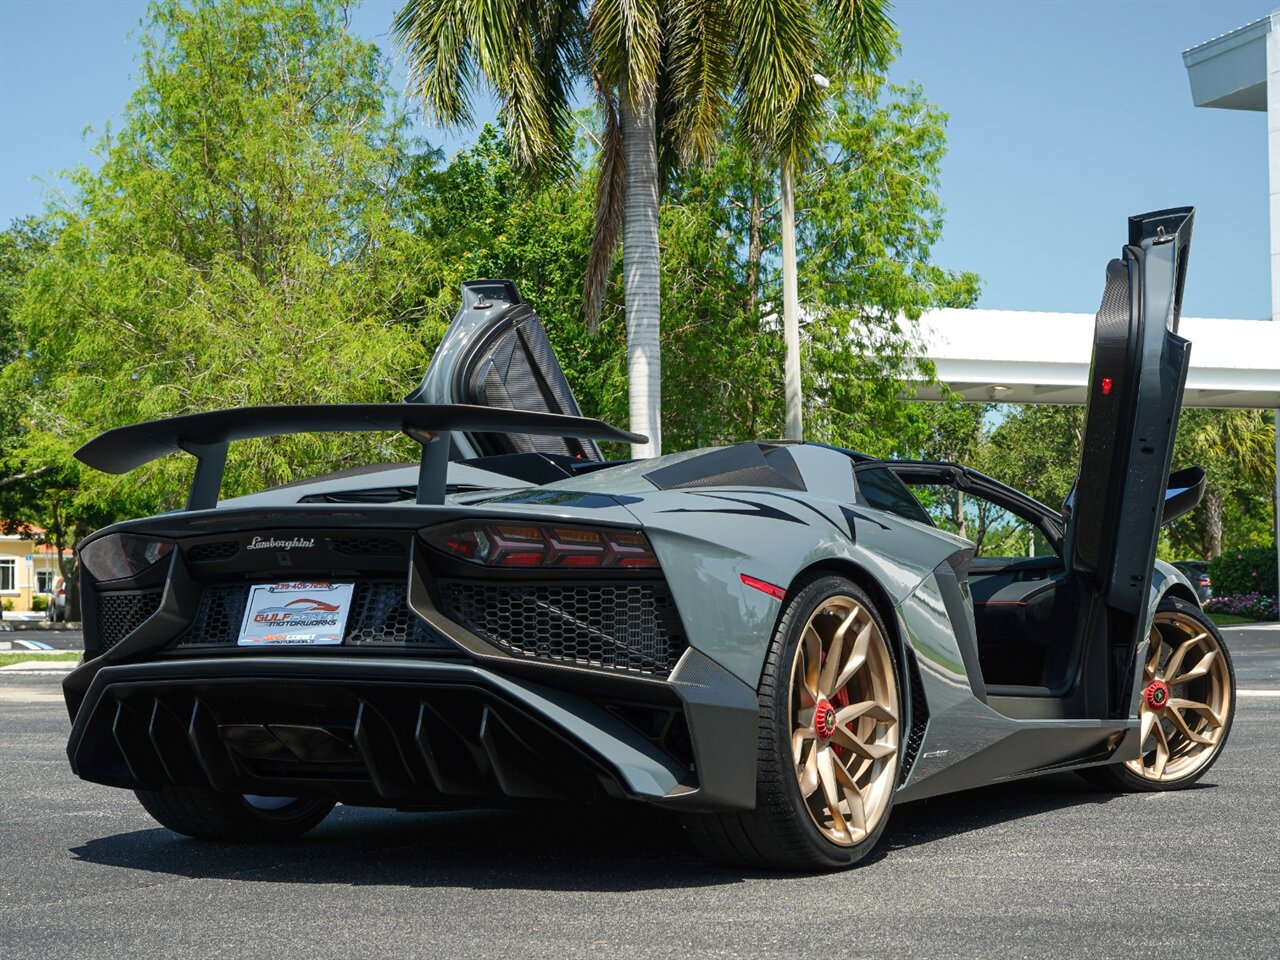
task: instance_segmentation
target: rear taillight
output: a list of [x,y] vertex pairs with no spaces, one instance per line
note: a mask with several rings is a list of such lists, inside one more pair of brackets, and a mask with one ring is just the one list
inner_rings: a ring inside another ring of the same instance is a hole
[[1211,587],[1211,578],[1207,575],[1201,575],[1198,580],[1199,585],[1203,587]]
[[645,535],[639,531],[532,523],[476,522],[464,521],[423,530],[421,534],[430,545],[444,553],[479,565],[513,568],[658,568],[658,561]]
[[135,576],[162,560],[172,552],[174,543],[140,536],[124,534],[113,534],[94,541],[81,548],[79,552],[80,560],[97,581],[106,581]]

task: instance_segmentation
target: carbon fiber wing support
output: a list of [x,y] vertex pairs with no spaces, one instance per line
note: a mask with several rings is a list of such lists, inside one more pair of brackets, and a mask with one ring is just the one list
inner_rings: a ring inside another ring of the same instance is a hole
[[451,431],[517,432],[531,435],[568,436],[628,443],[646,443],[646,438],[590,418],[466,405],[431,405],[416,403],[375,403],[365,404],[255,406],[191,414],[115,428],[97,436],[76,451],[76,458],[94,469],[113,474],[125,473],[170,453],[185,451],[198,459],[186,507],[189,511],[216,507],[230,441],[305,433],[399,431],[422,445],[417,500],[421,504],[444,502]]

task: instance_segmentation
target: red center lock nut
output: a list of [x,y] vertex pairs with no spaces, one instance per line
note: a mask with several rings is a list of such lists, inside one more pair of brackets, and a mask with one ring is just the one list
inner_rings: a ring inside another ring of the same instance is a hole
[[834,735],[837,726],[836,711],[833,705],[827,699],[821,699],[815,707],[813,725],[816,735],[823,740],[829,739]]
[[1149,684],[1144,692],[1144,701],[1151,710],[1160,710],[1166,705],[1169,699],[1169,688],[1162,680],[1156,680]]

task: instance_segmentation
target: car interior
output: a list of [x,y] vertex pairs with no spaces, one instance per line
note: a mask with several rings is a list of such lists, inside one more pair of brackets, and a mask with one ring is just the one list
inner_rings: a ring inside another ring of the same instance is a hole
[[975,552],[967,566],[967,585],[972,601],[980,668],[988,695],[1033,696],[1060,696],[1068,689],[1074,671],[1081,597],[1078,585],[1067,573],[1062,557],[1063,542],[1059,519],[1040,504],[976,472],[951,463],[894,462],[889,468],[917,497],[932,524],[975,542]]

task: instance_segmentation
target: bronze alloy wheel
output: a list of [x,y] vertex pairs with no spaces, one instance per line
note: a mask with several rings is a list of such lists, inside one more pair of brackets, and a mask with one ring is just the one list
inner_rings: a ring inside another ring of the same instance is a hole
[[1127,770],[1145,780],[1163,784],[1193,776],[1211,762],[1224,740],[1232,709],[1232,684],[1229,664],[1215,632],[1181,610],[1163,610],[1156,614],[1149,640],[1150,646],[1144,667],[1140,709],[1141,731],[1141,756],[1124,764]]
[[897,776],[899,732],[897,683],[890,653],[876,620],[864,605],[848,595],[828,597],[807,620],[793,659],[790,684],[791,747],[796,777],[804,803],[813,822],[830,842],[850,847],[871,835],[888,809]]

